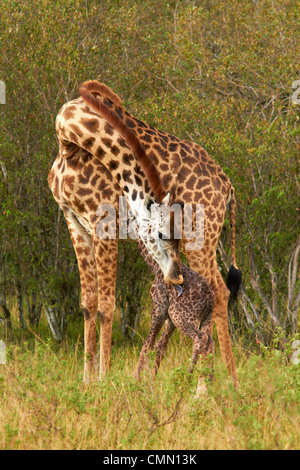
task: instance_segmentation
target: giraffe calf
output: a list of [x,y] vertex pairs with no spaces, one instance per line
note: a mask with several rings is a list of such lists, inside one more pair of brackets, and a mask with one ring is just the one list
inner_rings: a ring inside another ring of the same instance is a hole
[[[143,257],[152,271],[155,275],[155,279],[152,285],[150,293],[153,305],[151,317],[151,324],[150,331],[141,351],[136,373],[138,379],[146,362],[146,353],[155,347],[156,354],[155,363],[155,373],[157,373],[162,359],[164,357],[169,340],[176,327],[193,340],[193,346],[191,362],[188,370],[192,373],[201,353],[205,357],[210,353],[214,353],[214,343],[210,335],[212,313],[214,306],[215,299],[213,291],[206,279],[182,263],[181,264],[181,272],[184,280],[182,285],[177,287],[184,288],[178,292],[174,286],[167,285],[164,281],[163,275],[158,265],[151,257],[142,241],[139,238],[138,242],[139,248]],[[159,340],[155,343],[157,337],[164,323],[165,323],[163,332]],[[201,393],[202,382],[200,377],[198,385],[197,393]]]

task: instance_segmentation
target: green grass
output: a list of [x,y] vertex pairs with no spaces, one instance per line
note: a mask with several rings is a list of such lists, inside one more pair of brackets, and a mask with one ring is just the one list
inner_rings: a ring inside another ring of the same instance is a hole
[[7,365],[0,365],[0,449],[146,449],[185,450],[210,449],[299,449],[299,436],[300,366],[289,363],[285,352],[274,349],[253,353],[240,345],[234,346],[240,385],[239,390],[234,390],[218,352],[215,361],[215,378],[208,386],[209,395],[205,398],[195,398],[197,372],[191,379],[186,371],[190,359],[191,345],[188,339],[177,334],[170,345],[156,380],[148,371],[139,383],[134,378],[141,342],[136,345],[125,344],[120,338],[114,342],[112,372],[100,382],[84,385],[82,381],[83,365],[83,346],[79,337],[77,341],[66,340],[60,345],[34,337],[34,339],[7,344]]

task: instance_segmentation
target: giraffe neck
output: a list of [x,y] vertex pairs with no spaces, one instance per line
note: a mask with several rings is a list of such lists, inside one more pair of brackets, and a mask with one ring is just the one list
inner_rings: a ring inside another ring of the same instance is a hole
[[[167,216],[154,209],[158,208],[163,209],[168,205],[169,199],[161,185],[158,171],[146,154],[145,150],[135,135],[120,120],[117,114],[111,111],[109,106],[100,101],[89,91],[85,90],[82,98],[67,103],[63,106],[56,119],[56,130],[60,147],[60,153],[66,161],[75,159],[71,167],[76,171],[76,159],[80,159],[80,152],[76,152],[80,148],[91,154],[93,163],[86,163],[85,174],[92,175],[98,160],[108,171],[118,183],[128,201],[132,215],[139,229],[139,235],[145,243],[150,253],[158,263],[164,275],[166,282],[178,283],[182,282],[178,261],[179,257],[176,251],[164,241],[160,240],[160,230],[168,224]],[[90,192],[97,189],[97,173],[91,181]],[[159,202],[151,205],[153,193]],[[152,210],[148,210],[150,202]]]
[[156,275],[161,273],[161,271],[158,264],[151,256],[144,243],[141,239],[142,238],[138,238],[138,247],[140,252],[142,256],[153,273]]

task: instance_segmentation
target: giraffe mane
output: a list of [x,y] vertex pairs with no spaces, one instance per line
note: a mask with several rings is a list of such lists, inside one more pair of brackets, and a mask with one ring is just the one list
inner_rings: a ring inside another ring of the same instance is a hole
[[81,85],[86,87],[90,93],[96,93],[101,95],[102,96],[107,98],[113,103],[117,106],[121,107],[122,105],[122,101],[120,97],[115,93],[106,85],[97,81],[98,80],[93,80],[85,82]]
[[86,81],[79,88],[79,93],[87,104],[117,130],[117,131],[126,142],[136,157],[142,168],[147,178],[151,188],[155,196],[160,203],[166,195],[166,192],[162,186],[158,170],[147,155],[144,148],[135,134],[122,122],[117,113],[96,98],[93,93],[97,93],[108,98],[117,106],[121,106],[122,102],[120,98],[105,85],[95,81]]

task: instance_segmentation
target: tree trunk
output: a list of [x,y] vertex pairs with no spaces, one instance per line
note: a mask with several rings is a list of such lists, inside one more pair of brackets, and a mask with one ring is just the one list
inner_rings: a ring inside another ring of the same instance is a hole
[[10,312],[7,306],[5,297],[1,295],[0,296],[0,306],[2,310],[4,316],[3,320],[4,320],[5,329],[8,330],[8,329],[11,330],[12,329],[11,316]]
[[55,310],[53,306],[50,302],[47,295],[46,296],[45,291],[43,288],[42,284],[40,284],[40,295],[43,302],[44,309],[47,321],[51,331],[55,340],[60,341],[63,339],[62,332],[60,328],[56,317]]
[[53,307],[44,303],[44,309],[48,324],[55,340],[60,341],[63,339],[62,334],[58,325],[57,321]]
[[290,259],[288,269],[288,312],[291,316],[292,324],[292,333],[295,334],[297,329],[298,312],[300,301],[300,290],[296,291],[296,287],[298,272],[298,266],[300,246],[300,235],[298,238]]
[[24,316],[23,303],[22,286],[19,280],[17,278],[15,281],[15,284],[17,292],[17,299],[19,315],[19,324],[21,329],[27,329],[26,321],[25,320]]
[[38,326],[42,310],[42,303],[37,304],[37,293],[38,292],[34,291],[31,294],[31,302],[29,294],[26,295],[26,299],[28,312],[29,321],[30,325],[32,328]]

